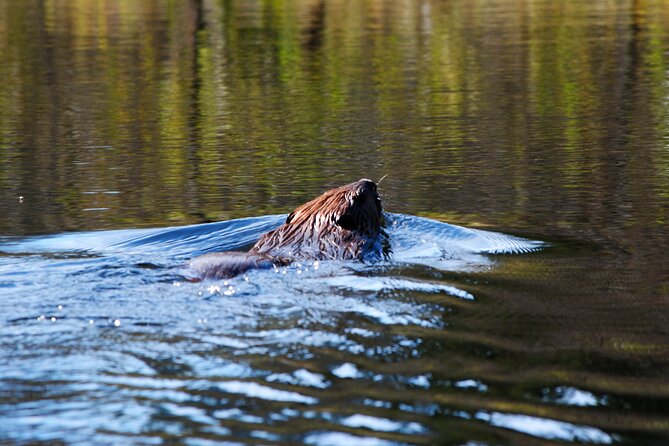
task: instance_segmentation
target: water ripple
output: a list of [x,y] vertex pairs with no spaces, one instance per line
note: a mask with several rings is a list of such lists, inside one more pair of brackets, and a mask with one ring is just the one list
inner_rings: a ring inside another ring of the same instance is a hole
[[[510,433],[554,441],[612,443],[619,437],[598,426],[599,418],[574,424],[574,414],[559,412],[607,406],[608,400],[570,381],[531,388],[521,398],[531,405],[521,413],[503,410],[514,399],[506,395],[517,374],[493,358],[525,354],[528,344],[475,329],[476,325],[454,316],[475,313],[490,300],[487,272],[504,266],[516,254],[539,250],[544,243],[397,214],[387,214],[389,250],[385,258],[361,262],[302,262],[274,271],[256,271],[225,281],[188,282],[181,273],[188,257],[212,250],[243,249],[285,217],[280,215],[177,228],[113,231],[5,240],[1,245],[0,280],[6,291],[0,301],[3,318],[0,341],[0,393],[15,402],[0,404],[0,420],[15,427],[2,438],[46,441],[64,436],[75,442],[93,436],[102,444],[125,441],[153,443],[163,436],[188,437],[191,444],[205,444],[209,438],[233,442],[242,437],[258,443],[355,444],[413,444],[441,436],[443,423],[466,429],[484,422],[500,436]],[[11,258],[25,260],[28,273],[16,271]],[[282,434],[290,422],[293,435],[288,439]],[[542,408],[541,416],[532,415],[532,408]],[[53,421],[38,424],[44,416]]]

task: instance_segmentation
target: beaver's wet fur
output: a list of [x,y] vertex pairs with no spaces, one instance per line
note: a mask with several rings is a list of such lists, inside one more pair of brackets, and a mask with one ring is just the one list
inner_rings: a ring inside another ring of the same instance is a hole
[[360,180],[328,191],[295,209],[287,218],[284,224],[262,236],[248,252],[227,252],[208,254],[198,257],[191,262],[190,266],[200,278],[229,278],[255,268],[269,268],[285,265],[297,260],[345,260],[360,259],[372,249],[380,234],[382,219],[382,207],[375,182],[367,179]]

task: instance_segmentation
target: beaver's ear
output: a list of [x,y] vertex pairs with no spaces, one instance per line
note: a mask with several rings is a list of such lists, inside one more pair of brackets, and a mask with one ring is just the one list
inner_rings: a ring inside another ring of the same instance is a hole
[[295,211],[291,212],[287,218],[286,217],[285,224],[291,223],[290,222],[293,220],[295,212],[293,212]]

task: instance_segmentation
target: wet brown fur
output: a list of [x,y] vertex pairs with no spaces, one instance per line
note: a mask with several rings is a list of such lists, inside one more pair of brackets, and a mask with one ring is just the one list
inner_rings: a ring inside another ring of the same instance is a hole
[[228,278],[253,268],[269,268],[273,266],[284,265],[296,260],[340,260],[361,259],[372,247],[379,236],[382,217],[382,208],[375,183],[370,180],[363,179],[328,191],[295,209],[287,218],[283,225],[263,235],[247,253],[239,252],[228,252],[209,254],[198,257],[191,262],[191,266],[202,278]]

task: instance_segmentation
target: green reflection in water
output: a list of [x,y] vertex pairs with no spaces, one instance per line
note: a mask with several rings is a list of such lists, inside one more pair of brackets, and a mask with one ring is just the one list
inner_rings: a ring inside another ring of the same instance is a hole
[[[388,174],[383,191],[388,207],[397,211],[453,217],[459,221],[531,230],[540,223],[556,234],[577,231],[605,239],[630,226],[650,231],[667,221],[666,83],[667,7],[662,2],[640,1],[607,4],[596,14],[589,5],[576,2],[423,2],[407,5],[396,2],[285,1],[103,2],[4,2],[0,26],[1,79],[0,124],[2,205],[10,212],[2,224],[4,233],[45,232],[73,229],[184,223],[285,211],[331,186],[363,176],[375,178]],[[16,206],[17,196],[25,196],[29,206]]]

